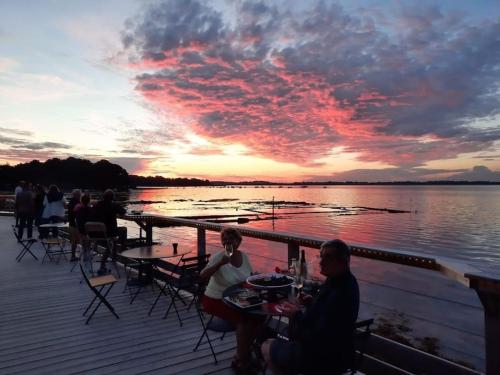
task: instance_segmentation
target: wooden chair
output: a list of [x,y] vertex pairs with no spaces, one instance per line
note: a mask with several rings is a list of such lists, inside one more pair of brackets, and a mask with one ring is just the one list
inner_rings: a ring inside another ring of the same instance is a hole
[[96,277],[93,277],[89,279],[83,269],[82,265],[80,264],[80,269],[83,277],[86,283],[93,292],[95,296],[84,312],[83,315],[84,317],[93,305],[96,300],[99,300],[92,312],[88,317],[85,324],[88,324],[97,310],[103,303],[118,320],[120,318],[110,303],[106,300],[106,296],[107,296],[114,285],[118,280],[112,275],[108,275]]
[[22,248],[20,252],[16,257],[17,262],[20,262],[26,253],[28,253],[37,260],[39,260],[38,259],[31,250],[31,246],[38,240],[31,238],[25,239],[23,240],[19,235],[14,225],[12,225],[13,232],[16,239],[18,243],[22,244]]
[[356,322],[354,332],[354,337],[355,349],[356,347],[354,362],[352,367],[350,370],[350,374],[355,375],[360,366],[363,359],[366,348],[367,342],[371,334],[370,326],[374,323],[374,319],[368,319],[366,320]]

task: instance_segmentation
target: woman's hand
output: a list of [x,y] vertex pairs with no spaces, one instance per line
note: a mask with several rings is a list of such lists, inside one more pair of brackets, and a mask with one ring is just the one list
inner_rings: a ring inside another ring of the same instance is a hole
[[281,309],[283,314],[284,315],[290,318],[292,318],[297,312],[301,310],[301,307],[298,301],[284,301],[280,306]]
[[305,306],[309,306],[312,302],[313,301],[313,297],[311,295],[301,292],[300,293],[298,297],[298,300],[301,304]]

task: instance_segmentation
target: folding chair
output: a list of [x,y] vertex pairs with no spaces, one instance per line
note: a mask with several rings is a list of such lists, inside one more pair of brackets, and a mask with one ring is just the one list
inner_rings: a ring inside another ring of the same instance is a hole
[[201,271],[208,263],[210,257],[210,253],[205,255],[192,257],[181,257],[178,263],[165,280],[165,284],[161,290],[150,310],[149,315],[152,312],[162,294],[166,295],[165,288],[169,293],[171,300],[163,319],[166,319],[172,307],[174,308],[181,327],[183,323],[178,311],[175,301],[177,299],[185,304],[179,291],[183,290],[189,292],[194,296],[187,308],[187,312],[198,298],[200,288],[199,281],[199,275]]
[[62,240],[58,238],[43,238],[40,242],[45,250],[45,254],[42,260],[42,265],[46,257],[51,261],[55,259],[54,255],[58,255],[57,260],[58,264],[62,255],[67,259],[65,255],[64,248],[64,244]]
[[[114,285],[118,280],[112,275],[108,275],[96,277],[93,277],[89,279],[83,269],[82,265],[80,264],[80,269],[83,277],[89,287],[95,295],[95,296],[84,312],[83,315],[84,317],[97,299],[99,300],[92,312],[88,317],[85,324],[88,324],[95,313],[101,304],[104,304],[117,319],[119,319],[119,317],[112,306],[106,299],[106,297]],[[109,287],[106,289],[104,288]]]
[[101,222],[86,222],[85,225],[85,231],[87,235],[89,240],[90,250],[90,255],[99,254],[99,246],[103,247],[106,255],[111,258],[111,262],[115,269],[117,276],[120,277],[120,273],[116,261],[115,246],[115,242],[116,238],[112,238],[107,236],[107,232],[105,224]]
[[235,331],[235,327],[229,322],[223,319],[213,315],[210,316],[207,322],[205,322],[204,312],[201,305],[201,299],[203,295],[204,288],[200,288],[197,297],[195,304],[197,310],[197,314],[199,318],[202,325],[203,331],[196,345],[192,351],[196,351],[202,343],[204,337],[206,337],[206,340],[210,348],[212,355],[214,358],[214,363],[217,364],[217,357],[212,344],[208,331],[210,331],[223,334],[219,338],[219,340],[223,340],[226,334],[226,333]]
[[35,260],[39,260],[38,259],[33,253],[30,248],[38,240],[31,238],[30,238],[23,240],[19,235],[14,225],[12,225],[13,232],[17,240],[17,242],[21,244],[23,248],[21,250],[19,254],[17,255],[16,259],[19,263],[20,262],[26,253],[30,253],[33,258],[34,256]]

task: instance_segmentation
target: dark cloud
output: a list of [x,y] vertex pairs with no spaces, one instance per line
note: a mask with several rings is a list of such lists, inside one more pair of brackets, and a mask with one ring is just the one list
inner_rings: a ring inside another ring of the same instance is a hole
[[8,128],[0,127],[0,133],[6,134],[4,133],[11,134],[22,136],[31,136],[33,132],[29,131],[21,130]]
[[484,166],[474,166],[471,170],[461,169],[453,169],[455,170],[443,169],[415,168],[395,168],[373,169],[358,169],[336,173],[331,175],[315,176],[309,176],[309,181],[364,182],[390,182],[413,181],[434,181],[438,180],[461,181],[483,181],[500,182],[500,171],[493,171]]
[[[429,161],[455,157],[462,153],[491,149],[500,138],[499,126],[486,130],[473,124],[480,120],[492,121],[500,112],[500,20],[472,24],[467,18],[441,11],[439,7],[399,6],[382,20],[376,12],[351,13],[337,3],[313,2],[299,13],[264,2],[233,2],[230,11],[217,10],[213,3],[194,0],[164,0],[149,6],[139,18],[127,21],[122,40],[134,66],[143,67],[149,72],[137,75],[137,88],[154,105],[174,110],[180,115],[195,119],[191,127],[197,134],[224,142],[241,142],[256,153],[271,158],[306,165],[316,159],[329,154],[334,147],[342,146],[346,151],[357,153],[359,160],[378,161],[405,168],[422,165]],[[227,14],[236,14],[231,21]]]
[[475,166],[472,170],[456,174],[451,177],[450,176],[450,180],[465,181],[489,181],[500,182],[500,171],[493,171],[485,166]]

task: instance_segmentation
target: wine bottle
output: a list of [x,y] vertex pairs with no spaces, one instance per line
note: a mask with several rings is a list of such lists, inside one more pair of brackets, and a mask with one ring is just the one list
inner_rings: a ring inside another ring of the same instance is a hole
[[303,281],[307,279],[307,265],[305,257],[305,251],[303,250],[301,250],[300,267],[300,275]]

